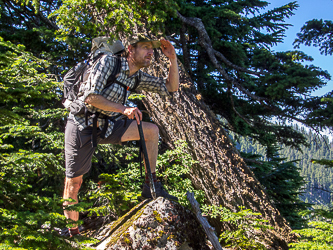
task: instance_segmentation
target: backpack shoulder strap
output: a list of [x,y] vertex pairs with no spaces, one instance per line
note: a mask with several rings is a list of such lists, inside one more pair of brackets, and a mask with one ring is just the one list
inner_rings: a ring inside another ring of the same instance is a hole
[[106,55],[104,53],[100,53],[95,56],[91,55],[89,58],[89,60],[92,60],[93,62],[94,63],[104,55]]
[[121,69],[121,59],[119,55],[115,56],[116,60],[116,64],[112,73],[108,78],[107,81],[106,86],[105,84],[104,89],[108,88],[110,86],[114,83],[116,83],[122,87],[123,87],[124,91],[124,94],[123,105],[125,105],[127,95],[127,91],[130,90],[131,92],[135,90],[139,84],[140,82],[141,75],[140,70],[138,76],[136,76],[135,80],[135,84],[133,88],[131,88],[128,86],[117,80],[116,79],[117,76]]
[[109,77],[108,76],[107,82],[104,88],[105,89],[112,85],[115,81],[117,74],[120,72],[121,68],[121,60],[120,56],[114,56],[116,59],[115,67],[114,67],[113,71]]
[[140,82],[141,78],[141,71],[139,70],[138,74],[135,79],[135,84],[131,90],[131,91],[135,91],[137,88]]

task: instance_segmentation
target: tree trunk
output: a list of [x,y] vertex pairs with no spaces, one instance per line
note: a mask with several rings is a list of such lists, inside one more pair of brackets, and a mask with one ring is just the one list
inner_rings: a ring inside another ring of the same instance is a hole
[[[291,230],[286,221],[270,201],[263,188],[245,163],[222,127],[215,115],[204,102],[199,93],[197,93],[189,77],[182,66],[180,66],[180,74],[181,84],[180,88],[177,92],[173,93],[171,98],[162,97],[156,94],[144,93],[146,97],[143,102],[150,115],[154,123],[158,125],[162,139],[169,147],[173,149],[177,140],[184,140],[188,143],[189,151],[193,158],[199,162],[191,168],[190,178],[197,189],[204,190],[208,203],[225,207],[233,211],[237,211],[239,206],[243,206],[255,212],[260,212],[265,220],[266,218],[275,229],[265,233],[266,240],[268,241],[271,249],[288,249],[287,244],[295,237],[291,232]],[[157,76],[166,76],[167,63],[164,58],[159,57],[163,60],[149,69],[148,73]],[[213,219],[209,222],[215,227],[218,234],[228,227],[227,223],[222,223],[217,219]]]

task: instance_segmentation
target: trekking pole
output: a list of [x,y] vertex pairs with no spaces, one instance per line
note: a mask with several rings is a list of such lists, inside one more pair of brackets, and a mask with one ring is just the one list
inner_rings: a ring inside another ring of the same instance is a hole
[[139,125],[138,123],[138,127],[142,149],[144,155],[146,168],[150,184],[150,188],[152,196],[155,201],[156,198],[156,194],[155,187],[151,171],[150,167],[150,163],[149,162],[147,150],[144,137],[142,126],[142,122],[141,120]]

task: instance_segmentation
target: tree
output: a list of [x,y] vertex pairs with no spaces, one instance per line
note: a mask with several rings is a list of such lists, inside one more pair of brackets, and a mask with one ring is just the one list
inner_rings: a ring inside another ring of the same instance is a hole
[[[330,20],[314,19],[306,22],[301,29],[301,33],[297,33],[297,37],[294,42],[295,48],[300,48],[300,45],[319,47],[320,53],[325,55],[325,56],[333,54],[333,45],[332,41],[333,29],[333,22]],[[308,124],[316,124],[317,127],[323,128],[327,128],[332,129],[333,123],[333,91],[328,93],[321,97],[317,97],[316,104],[312,112],[308,114]],[[312,158],[312,163],[323,165],[327,167],[332,167],[332,160],[325,159],[317,160]]]
[[[300,45],[319,47],[320,53],[326,55],[332,55],[333,51],[332,35],[333,33],[333,23],[331,20],[313,19],[305,23],[301,29],[300,33],[297,33],[297,37],[294,42],[294,48],[300,48]],[[325,95],[321,97],[317,97],[315,103],[313,103],[313,110],[308,116],[308,124],[314,124],[318,127],[323,128],[332,128],[333,120],[332,122],[333,102],[333,92],[330,92]]]
[[251,153],[243,153],[241,154],[250,168],[258,179],[261,184],[265,187],[265,190],[270,198],[284,218],[289,222],[292,228],[300,228],[305,225],[305,220],[298,213],[306,209],[310,206],[301,200],[299,196],[303,193],[302,188],[306,183],[304,179],[300,174],[300,168],[295,165],[297,160],[291,161],[285,161],[288,159],[279,157],[280,151],[279,152],[280,147],[275,146],[271,146],[271,148],[267,149],[267,160],[263,161],[259,159],[260,155],[254,155]]
[[59,238],[53,239],[58,233],[52,227],[62,227],[66,225],[66,220],[62,213],[61,200],[60,196],[62,188],[63,168],[62,152],[63,146],[63,134],[61,129],[65,113],[62,108],[57,108],[59,100],[59,84],[52,75],[47,74],[48,63],[35,57],[21,45],[17,46],[0,38],[0,100],[0,128],[1,134],[0,138],[1,146],[0,169],[1,167],[0,184],[0,249],[9,249],[13,246],[37,249],[42,243],[46,249],[56,249],[55,245],[64,249],[72,249],[70,244]]
[[[298,5],[294,2],[259,15],[259,10],[267,6],[268,2],[258,1],[179,1],[166,2],[162,12],[158,2],[135,4],[125,8],[121,8],[122,2],[115,4],[106,1],[97,6],[91,4],[77,8],[73,6],[73,1],[64,2],[60,9],[53,14],[57,16],[59,25],[63,25],[63,34],[75,34],[75,28],[82,33],[101,35],[109,33],[111,37],[117,37],[124,38],[124,33],[138,31],[142,25],[153,34],[157,30],[173,35],[176,39],[171,38],[179,49],[180,58],[184,64],[186,71],[196,85],[202,96],[215,113],[221,114],[228,122],[225,126],[230,130],[242,135],[248,135],[266,145],[276,141],[295,146],[306,143],[301,134],[296,132],[289,126],[283,125],[286,120],[296,119],[304,123],[306,119],[305,114],[310,111],[313,100],[308,93],[325,84],[325,79],[329,79],[328,73],[314,66],[303,67],[300,62],[312,60],[310,57],[299,51],[273,53],[268,49],[275,44],[282,41],[284,30],[289,26],[283,22]],[[69,21],[72,13],[83,17],[74,22]],[[281,125],[269,122],[273,117],[281,121]],[[130,22],[121,13],[126,13],[130,16],[134,15]],[[103,8],[113,14],[103,15]],[[143,20],[142,16],[149,16],[148,20]],[[126,11],[140,14],[139,17]],[[96,13],[90,13],[92,9],[96,9]],[[104,20],[98,23],[97,17]],[[116,11],[119,7],[123,11]]]
[[333,31],[333,22],[330,20],[314,19],[306,22],[301,29],[301,33],[297,33],[297,37],[294,42],[295,48],[300,48],[300,45],[303,44],[309,46],[319,47],[320,53],[326,55],[333,55],[333,45],[332,41]]
[[301,239],[297,242],[290,244],[291,248],[290,249],[298,250],[303,249],[333,249],[332,244],[332,235],[333,227],[332,222],[333,215],[332,211],[326,211],[322,209],[316,209],[303,212],[303,216],[312,221],[308,222],[308,227],[303,229],[295,230],[295,232],[301,235]]

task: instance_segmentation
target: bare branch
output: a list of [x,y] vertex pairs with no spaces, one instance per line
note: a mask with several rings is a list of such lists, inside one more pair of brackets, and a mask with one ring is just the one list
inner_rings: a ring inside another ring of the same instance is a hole
[[[296,117],[296,116],[283,115],[283,116],[292,120],[294,120],[302,124],[307,127],[311,128],[312,130],[316,132],[316,134],[321,136],[323,139],[323,137],[324,136],[320,135],[320,131],[316,128],[313,126],[306,123],[306,121]],[[327,145],[328,147],[328,144]]]
[[[177,11],[178,16],[181,20],[183,22],[194,27],[198,30],[199,36],[199,44],[206,49],[207,54],[208,54],[211,61],[216,68],[223,76],[226,80],[230,82],[241,91],[253,99],[265,105],[264,101],[268,101],[267,99],[256,96],[249,91],[244,88],[237,80],[231,78],[223,68],[218,61],[216,57],[216,51],[213,49],[210,37],[209,36],[201,19],[197,18],[188,18],[183,16]],[[258,75],[260,73],[248,70],[233,64],[224,57],[220,52],[219,57],[224,59],[228,65],[234,66],[238,67],[234,69],[240,70],[246,72],[250,72],[250,74]]]
[[52,28],[56,30],[60,29],[59,28],[58,26],[49,19],[46,17],[40,12],[36,15],[38,15],[40,19],[41,19]]
[[217,51],[213,49],[210,37],[209,36],[201,19],[197,18],[189,18],[182,16],[178,11],[177,13],[179,18],[185,23],[197,28],[199,35],[203,37],[203,38],[207,44],[208,45],[204,46],[205,48],[213,51],[215,55],[221,59],[225,64],[237,70],[245,72],[251,74],[257,75],[259,76],[265,73],[252,71],[242,67],[236,65],[229,61],[222,53]]
[[202,216],[199,203],[197,202],[194,196],[194,193],[187,192],[187,199],[190,203],[192,207],[193,211],[204,230],[205,231],[208,238],[216,250],[223,250],[223,249],[220,244],[218,238],[215,233],[215,229],[212,227],[210,225],[206,218],[205,218]]
[[[17,7],[19,6],[13,4],[12,1],[10,1],[6,0],[5,2],[4,0],[5,7],[6,5],[9,10],[11,9],[15,11],[20,17],[21,15],[28,19],[35,19],[34,24],[37,25],[37,22],[42,21],[51,28],[57,30],[59,29],[58,26],[40,12],[38,12],[36,13],[34,8],[31,3],[28,4],[21,7]],[[24,23],[26,20],[21,18],[21,19]]]
[[38,127],[42,128],[46,128],[44,127],[48,126],[48,124],[49,124],[51,119],[49,117],[48,119],[45,123],[44,125],[41,125]]
[[330,193],[331,195],[333,192],[332,191],[319,187],[315,187],[313,186],[310,188],[319,190]]
[[216,56],[220,58],[224,63],[230,67],[231,67],[239,71],[240,71],[251,74],[256,75],[258,76],[266,74],[263,72],[257,72],[250,70],[247,69],[236,65],[230,62],[221,52],[214,50],[213,50]]
[[263,165],[263,163],[259,161],[252,159],[247,158],[243,158],[246,163],[252,163],[260,165]]
[[240,118],[244,120],[244,122],[248,124],[250,127],[254,127],[255,126],[243,116],[236,110],[233,99],[233,96],[230,91],[230,99],[232,106],[232,107],[234,111]]

